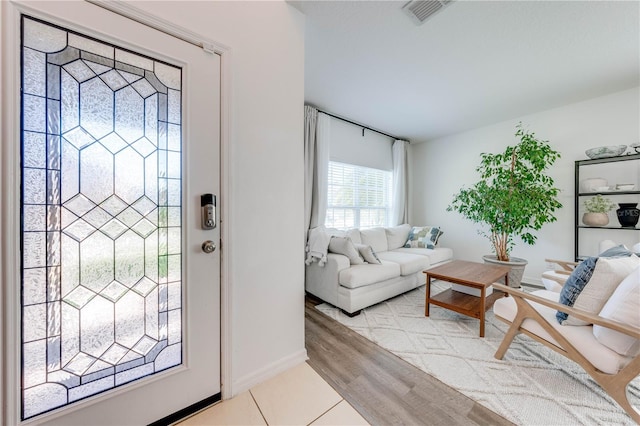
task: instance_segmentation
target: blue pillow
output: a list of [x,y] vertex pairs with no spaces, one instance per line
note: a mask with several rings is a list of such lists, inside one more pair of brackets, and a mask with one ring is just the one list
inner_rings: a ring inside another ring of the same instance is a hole
[[620,245],[613,247],[606,250],[599,255],[599,257],[628,257],[632,255],[632,252],[629,250],[623,245]]
[[[560,296],[559,303],[572,307],[580,294],[589,281],[595,268],[598,258],[596,257],[589,257],[577,265],[565,283],[561,291]],[[556,314],[556,318],[561,325],[566,318],[567,320],[568,314],[564,312],[558,311]]]

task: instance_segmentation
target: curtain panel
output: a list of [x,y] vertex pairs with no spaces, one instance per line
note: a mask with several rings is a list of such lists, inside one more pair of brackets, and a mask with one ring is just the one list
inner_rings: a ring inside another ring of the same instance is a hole
[[408,189],[407,180],[408,182],[407,173],[408,169],[407,164],[407,151],[406,146],[409,142],[402,140],[395,140],[392,146],[393,172],[393,193],[392,207],[390,221],[391,226],[408,223],[408,197],[407,195]]
[[320,113],[316,108],[306,105],[304,117],[304,148],[305,176],[304,189],[305,231],[318,226],[324,225],[326,215],[328,182],[329,144],[330,136],[330,118],[326,114]]

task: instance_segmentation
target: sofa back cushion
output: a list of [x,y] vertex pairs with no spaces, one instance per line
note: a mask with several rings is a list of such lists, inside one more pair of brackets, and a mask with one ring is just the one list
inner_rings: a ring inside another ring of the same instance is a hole
[[386,235],[385,229],[380,227],[380,228],[361,229],[360,232],[361,239],[361,243],[367,245],[371,246],[376,253],[384,252],[388,250],[387,236]]
[[347,235],[351,239],[354,244],[362,244],[360,232],[360,230],[356,228],[353,228],[346,231],[346,237]]
[[404,246],[407,241],[409,234],[411,230],[411,225],[407,224],[404,224],[393,227],[385,228],[385,231],[387,239],[388,250],[393,250]]

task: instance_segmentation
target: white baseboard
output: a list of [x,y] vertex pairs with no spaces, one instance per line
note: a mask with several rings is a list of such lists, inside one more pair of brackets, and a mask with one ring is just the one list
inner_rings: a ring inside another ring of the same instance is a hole
[[233,382],[230,391],[232,397],[248,390],[254,386],[272,378],[279,374],[304,362],[308,359],[306,348],[299,351],[270,364]]

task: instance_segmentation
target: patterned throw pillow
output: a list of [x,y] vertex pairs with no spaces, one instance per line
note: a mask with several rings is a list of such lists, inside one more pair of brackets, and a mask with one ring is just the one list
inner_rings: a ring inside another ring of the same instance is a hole
[[404,248],[421,248],[434,249],[437,244],[439,237],[444,234],[438,227],[428,226],[422,227],[413,227],[410,232],[407,241],[404,246]]

